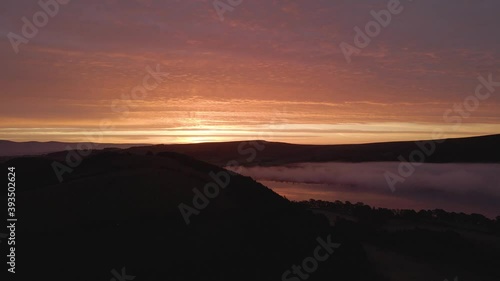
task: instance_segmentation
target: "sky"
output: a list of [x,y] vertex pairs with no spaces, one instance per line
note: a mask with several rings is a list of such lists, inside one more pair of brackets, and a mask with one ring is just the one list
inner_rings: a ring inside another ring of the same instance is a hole
[[19,141],[86,141],[124,143],[183,143],[256,139],[296,143],[331,144],[433,139],[438,131],[440,137],[460,137],[500,133],[500,72],[499,1],[493,0],[379,0],[375,1],[287,0],[106,0],[41,0],[42,3],[58,3],[48,8],[51,15],[44,17],[44,9],[35,1],[3,0],[0,4],[0,139]]

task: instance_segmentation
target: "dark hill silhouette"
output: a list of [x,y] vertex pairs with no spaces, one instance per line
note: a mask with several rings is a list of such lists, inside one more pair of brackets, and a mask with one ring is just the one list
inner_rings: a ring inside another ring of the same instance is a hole
[[[54,152],[66,150],[69,145],[73,150],[77,148],[78,143],[58,142],[53,141],[49,142],[38,142],[34,141],[26,142],[17,142],[4,140],[0,140],[0,156],[10,156],[33,155],[39,155]],[[112,148],[127,148],[135,146],[143,146],[140,144],[120,144],[100,143],[98,144],[92,143],[97,149]]]
[[[242,165],[278,165],[301,162],[362,162],[385,161],[398,161],[400,154],[407,160],[412,152],[420,149],[415,143],[423,141],[412,141],[360,144],[336,145],[303,145],[275,142],[268,142],[260,140],[252,140],[254,141],[162,145],[100,144],[94,151],[111,151],[119,149],[126,149],[131,153],[143,155],[149,154],[153,155],[162,152],[178,152],[220,166],[224,166],[230,161],[236,161]],[[500,149],[498,145],[500,141],[500,134],[465,138],[445,139],[436,144],[436,151],[424,160],[429,163],[500,163]],[[0,157],[5,161],[11,158],[4,155],[29,155],[47,153],[49,158],[63,161],[67,154],[64,143],[59,143],[50,149],[38,147],[35,142],[30,142],[28,148],[21,146],[12,150],[12,146],[22,144],[0,140]],[[255,151],[255,156],[253,160],[251,150]],[[71,144],[72,148],[76,149],[77,144]]]
[[[326,238],[330,233],[335,241],[335,231],[324,218],[290,202],[248,177],[233,175],[228,186],[197,215],[191,217],[191,223],[186,225],[177,207],[181,203],[192,205],[193,188],[202,189],[206,183],[213,181],[208,173],[225,171],[216,166],[196,160],[191,157],[171,152],[154,155],[140,155],[117,151],[95,153],[88,157],[61,183],[46,175],[51,159],[39,157],[13,159],[2,164],[2,169],[12,165],[16,166],[17,200],[17,264],[24,269],[18,275],[21,281],[42,278],[52,280],[112,280],[111,269],[119,271],[125,266],[127,275],[137,276],[135,280],[280,280],[282,273],[312,254],[317,244],[317,237]],[[341,246],[308,280],[379,280],[369,265],[360,244],[346,239]],[[38,175],[29,173],[39,171]]]
[[[169,151],[183,153],[217,165],[224,166],[230,161],[235,160],[242,165],[280,165],[301,162],[361,162],[384,161],[399,161],[397,157],[401,155],[408,160],[411,153],[419,148],[414,141],[347,145],[299,145],[283,143],[259,141],[250,141],[246,142],[205,143],[195,144],[161,145],[129,148],[128,151],[139,154],[154,153]],[[442,140],[442,143],[436,143],[436,151],[424,160],[429,163],[500,163],[500,135],[485,136]],[[255,151],[255,159],[251,159],[251,148]]]

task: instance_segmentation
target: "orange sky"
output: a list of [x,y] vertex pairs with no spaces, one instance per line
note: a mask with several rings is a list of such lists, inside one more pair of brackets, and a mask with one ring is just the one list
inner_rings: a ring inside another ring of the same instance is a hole
[[[442,129],[449,138],[500,133],[500,87],[462,119],[459,127],[443,118],[444,113],[475,93],[479,74],[500,82],[500,40],[497,35],[500,19],[497,14],[500,3],[494,0],[476,1],[402,1],[405,9],[365,48],[348,63],[339,47],[342,41],[353,45],[354,26],[363,26],[372,19],[370,11],[383,9],[388,1],[270,1],[244,1],[220,20],[211,1],[71,1],[59,7],[59,11],[27,44],[21,44],[16,55],[8,38],[9,32],[22,34],[22,17],[31,18],[40,8],[36,1],[3,1],[0,5],[0,31],[4,39],[0,43],[1,72],[0,77],[0,139],[19,141],[86,141],[89,135],[102,135],[101,142],[134,143],[161,143],[261,139],[299,143],[359,143],[395,140],[431,139],[433,130]],[[144,79],[151,73],[147,68],[166,73],[142,96],[133,98],[134,87],[144,86]],[[111,124],[110,128],[101,128],[102,121]]]

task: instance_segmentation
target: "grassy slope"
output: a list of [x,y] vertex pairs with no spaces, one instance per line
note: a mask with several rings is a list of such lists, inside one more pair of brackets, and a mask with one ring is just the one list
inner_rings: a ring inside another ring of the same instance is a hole
[[[18,231],[18,264],[22,277],[49,276],[53,280],[107,280],[112,277],[110,269],[126,267],[127,272],[143,280],[280,280],[283,272],[312,254],[317,245],[316,237],[325,237],[333,231],[324,217],[315,215],[303,208],[296,206],[249,178],[233,175],[229,186],[193,219],[189,227],[185,224],[177,207],[180,202],[190,203],[193,196],[192,188],[201,188],[211,180],[208,175],[209,171],[220,172],[221,168],[173,153],[153,156],[145,156],[114,152],[91,155],[60,184],[49,172],[51,160],[44,158],[22,158],[10,160],[7,165],[16,167],[17,185]],[[359,243],[343,241],[338,255],[329,258],[309,280],[331,280],[332,276],[340,280],[376,280]]]

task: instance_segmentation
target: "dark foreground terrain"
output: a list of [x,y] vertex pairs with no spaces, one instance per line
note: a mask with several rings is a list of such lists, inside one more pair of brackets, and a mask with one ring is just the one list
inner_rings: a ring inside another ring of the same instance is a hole
[[[500,279],[498,267],[500,263],[499,220],[490,220],[480,215],[450,214],[443,211],[396,211],[371,208],[362,204],[332,203],[319,201],[291,202],[250,178],[235,174],[225,177],[227,170],[160,146],[156,147],[94,151],[66,173],[61,183],[53,169],[54,160],[65,162],[68,152],[53,153],[45,156],[14,158],[2,163],[2,169],[7,174],[7,167],[15,167],[16,187],[16,276],[17,280],[133,280],[174,280],[385,280],[452,280],[456,275],[461,280],[487,281]],[[341,245],[315,266],[311,260],[320,244],[319,239]],[[210,184],[219,186],[219,193],[202,200],[193,189],[203,192],[205,185]],[[191,207],[198,206],[187,224],[179,209],[181,203]],[[308,273],[284,274],[296,265],[303,267],[305,262],[314,269]],[[2,254],[8,244],[2,242]],[[4,192],[2,201],[8,201]]]
[[450,213],[443,210],[393,210],[382,208],[372,208],[362,203],[351,204],[350,202],[329,202],[318,200],[309,200],[295,203],[301,206],[308,208],[319,214],[324,214],[335,228],[339,237],[346,236],[362,244],[371,265],[375,267],[379,273],[394,280],[453,280],[456,275],[459,280],[500,280],[500,216],[493,220],[479,214]]
[[167,153],[155,155],[136,155],[118,152],[99,152],[88,157],[60,184],[51,168],[52,159],[42,157],[12,159],[2,165],[5,172],[8,167],[15,167],[17,224],[16,231],[16,277],[20,280],[112,280],[114,268],[119,274],[125,266],[126,276],[136,276],[136,280],[281,280],[283,273],[313,254],[320,237],[326,241],[330,234],[332,242],[342,243],[326,260],[321,262],[307,280],[381,280],[369,262],[361,243],[347,237],[337,237],[337,230],[330,226],[326,218],[290,202],[249,178],[237,175],[231,176],[229,184],[197,215],[192,215],[188,226],[177,207],[182,203],[193,206],[193,187],[202,190],[206,183],[213,182],[209,172],[220,173],[223,169],[176,153]]

